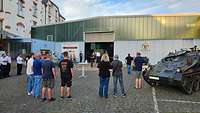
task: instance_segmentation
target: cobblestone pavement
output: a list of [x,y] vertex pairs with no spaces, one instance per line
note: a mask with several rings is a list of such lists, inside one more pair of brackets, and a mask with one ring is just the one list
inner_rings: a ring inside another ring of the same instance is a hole
[[186,95],[181,92],[178,88],[162,86],[156,87],[155,90],[156,95],[153,97],[152,93],[153,91],[151,87],[143,81],[143,88],[138,90],[135,89],[133,85],[132,77],[127,75],[124,69],[124,82],[127,95],[125,98],[121,97],[120,95],[116,98],[112,97],[113,83],[111,76],[109,87],[109,99],[101,98],[98,95],[98,89],[99,83],[98,72],[96,68],[92,68],[86,67],[86,73],[85,71],[86,78],[79,78],[82,72],[79,66],[76,70],[76,74],[73,79],[73,98],[61,100],[59,97],[59,92],[60,78],[58,74],[56,81],[56,85],[54,89],[54,96],[57,100],[53,102],[42,102],[39,100],[27,95],[25,90],[26,84],[26,75],[18,76],[14,76],[15,69],[12,73],[13,77],[2,79],[0,79],[0,113],[146,113],[179,112],[200,112],[200,107],[198,107],[200,104],[200,93],[195,93],[192,95]]

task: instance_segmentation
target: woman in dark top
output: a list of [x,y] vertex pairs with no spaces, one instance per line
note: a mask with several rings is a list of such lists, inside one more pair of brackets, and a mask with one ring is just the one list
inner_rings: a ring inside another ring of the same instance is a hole
[[99,68],[100,85],[99,90],[99,96],[101,97],[105,96],[103,97],[108,98],[108,89],[109,83],[110,73],[109,69],[111,69],[111,65],[109,61],[109,57],[108,54],[103,54],[101,58],[101,62],[99,63],[97,67]]

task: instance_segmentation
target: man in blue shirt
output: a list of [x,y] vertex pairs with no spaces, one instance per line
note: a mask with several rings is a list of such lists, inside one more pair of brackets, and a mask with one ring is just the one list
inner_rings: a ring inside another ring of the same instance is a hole
[[138,52],[137,51],[137,55],[135,59],[134,58],[135,68],[136,80],[135,87],[136,89],[141,88],[141,80],[142,68],[144,61],[144,59],[142,58],[140,53]]
[[33,62],[33,66],[34,80],[33,92],[33,96],[37,98],[40,96],[41,83],[42,77],[42,68],[41,70],[42,63],[40,58],[40,54],[35,54],[35,60]]

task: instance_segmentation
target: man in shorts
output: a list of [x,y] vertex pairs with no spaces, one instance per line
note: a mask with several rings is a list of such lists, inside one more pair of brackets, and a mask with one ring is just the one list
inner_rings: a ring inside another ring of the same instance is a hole
[[140,89],[142,87],[141,84],[141,80],[142,68],[144,61],[144,59],[142,58],[140,53],[138,51],[135,60],[134,58],[135,68],[136,80],[135,87],[136,89]]
[[43,85],[42,92],[42,101],[45,101],[46,100],[45,96],[46,90],[47,87],[48,89],[48,101],[54,101],[55,99],[54,97],[53,99],[52,93],[53,87],[54,89],[54,85],[56,74],[55,66],[54,64],[51,60],[51,56],[47,55],[44,59],[45,59],[42,63],[42,87]]
[[71,89],[72,83],[73,69],[73,65],[72,61],[68,59],[68,52],[64,52],[63,55],[64,53],[64,59],[60,61],[59,65],[60,69],[61,79],[61,84],[60,93],[62,100],[64,97],[64,87],[67,86],[67,98],[71,98]]

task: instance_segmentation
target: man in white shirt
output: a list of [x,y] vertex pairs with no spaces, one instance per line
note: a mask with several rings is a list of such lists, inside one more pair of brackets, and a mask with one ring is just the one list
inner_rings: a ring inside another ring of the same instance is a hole
[[6,72],[6,76],[9,77],[9,75],[11,67],[11,57],[8,52],[6,52],[6,56],[7,64]]
[[96,52],[96,56],[97,62],[98,64],[100,62],[100,58],[101,56],[100,52]]
[[2,54],[1,59],[0,57],[1,61],[1,72],[3,77],[7,77],[6,73],[7,75],[7,67],[8,61],[5,54]]
[[21,55],[22,54],[19,54],[16,60],[17,60],[17,75],[21,75],[22,67],[23,63],[23,59]]
[[30,57],[27,62],[26,75],[27,73],[27,94],[30,96],[33,90],[34,80],[33,72],[33,68],[34,54],[32,53],[31,52]]

